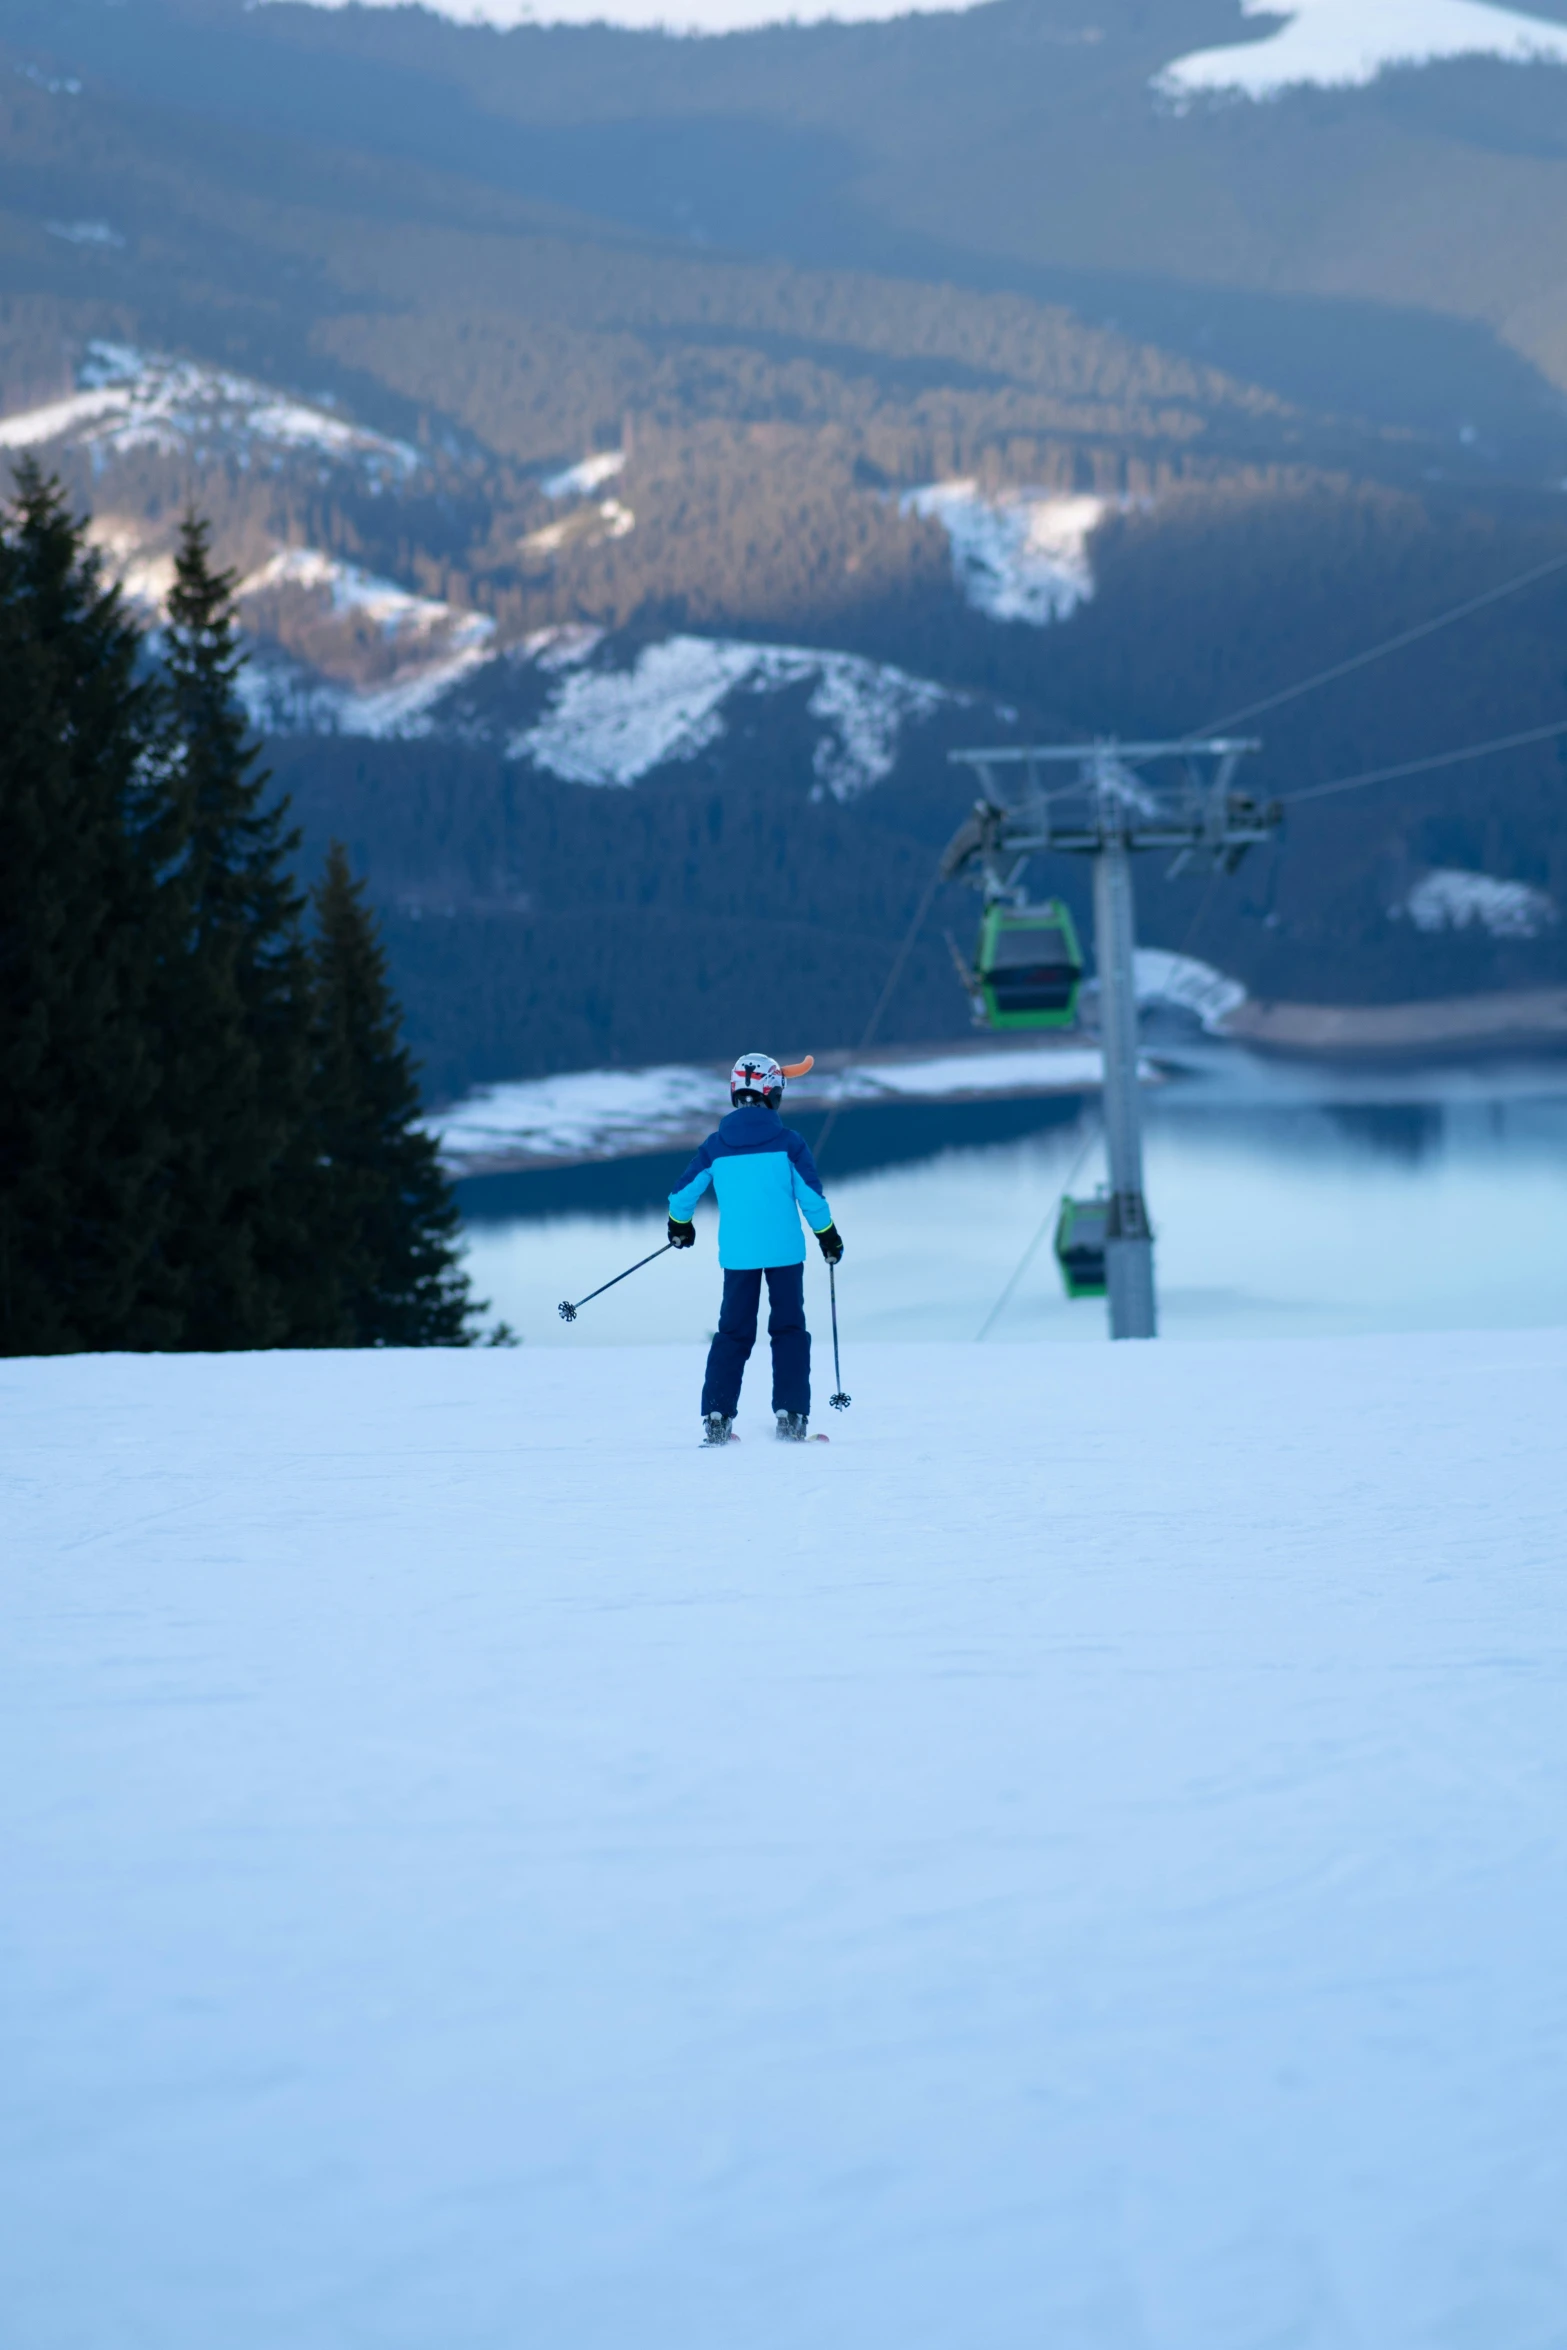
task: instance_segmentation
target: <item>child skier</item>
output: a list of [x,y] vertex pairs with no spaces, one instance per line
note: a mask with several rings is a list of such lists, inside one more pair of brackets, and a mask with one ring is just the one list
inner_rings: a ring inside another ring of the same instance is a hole
[[746,1362],[755,1343],[762,1277],[768,1282],[776,1432],[779,1440],[804,1442],[808,1434],[810,1341],[804,1318],[803,1281],[805,1247],[798,1214],[803,1211],[830,1266],[839,1263],[843,1250],[808,1147],[778,1116],[786,1079],[805,1074],[813,1060],[785,1068],[763,1053],[744,1054],[730,1074],[731,1111],[697,1151],[669,1202],[668,1240],[679,1249],[694,1244],[693,1209],[711,1183],[720,1208],[719,1257],[725,1280],[719,1326],[709,1351],[701,1407],[706,1445],[729,1442]]

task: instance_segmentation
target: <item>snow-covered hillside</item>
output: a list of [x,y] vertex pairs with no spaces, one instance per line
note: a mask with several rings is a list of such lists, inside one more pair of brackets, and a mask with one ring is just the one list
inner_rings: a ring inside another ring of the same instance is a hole
[[1542,60],[1567,64],[1567,26],[1485,0],[1298,0],[1294,7],[1278,8],[1269,0],[1241,0],[1245,16],[1273,19],[1274,29],[1255,41],[1198,51],[1177,60],[1160,78],[1160,86],[1179,99],[1210,91],[1238,93],[1258,99],[1274,97],[1287,87],[1311,84],[1328,87],[1367,84],[1386,68],[1464,56],[1487,56],[1519,62]]
[[886,778],[893,770],[901,731],[967,699],[889,665],[846,654],[725,639],[677,635],[645,647],[629,668],[596,659],[596,642],[556,685],[544,715],[511,738],[509,751],[571,782],[628,786],[663,764],[687,760],[720,740],[725,730],[725,710],[737,696],[769,696],[791,687],[810,685],[809,714],[819,728],[814,764],[817,791],[844,800]]
[[900,510],[940,522],[950,540],[955,580],[966,601],[992,619],[1040,624],[1066,618],[1094,593],[1088,542],[1110,509],[1111,502],[1098,496],[1022,488],[987,494],[970,478],[928,484],[901,495]]
[[256,381],[188,359],[178,359],[102,341],[91,344],[77,374],[77,388],[62,398],[0,419],[0,450],[53,450],[74,445],[91,451],[97,461],[147,450],[165,456],[231,455],[242,462],[303,459],[321,466],[349,466],[362,473],[372,488],[405,483],[422,465],[416,450]]
[[1529,884],[1462,869],[1442,868],[1424,873],[1394,912],[1411,920],[1417,929],[1429,933],[1476,928],[1501,938],[1531,939],[1554,927],[1559,915],[1550,894]]
[[1560,1432],[1567,1406],[1567,1335],[1146,1348],[852,1348],[852,1263],[843,1276],[853,1407],[823,1446],[774,1446],[755,1374],[738,1448],[696,1449],[696,1350],[76,1360],[4,1364],[5,1650],[0,1772],[7,1910],[0,2009],[0,2305],[18,2350],[568,2346],[573,2350],[1023,2350],[1544,2350],[1567,2308],[1561,2117],[1567,2098],[1567,1645]]

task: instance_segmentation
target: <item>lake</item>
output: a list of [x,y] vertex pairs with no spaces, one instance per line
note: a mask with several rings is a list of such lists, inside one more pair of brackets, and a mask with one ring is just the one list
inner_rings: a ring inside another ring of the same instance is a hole
[[[1166,1083],[1146,1091],[1146,1187],[1156,1230],[1161,1333],[1186,1339],[1567,1324],[1567,1063],[1357,1075],[1271,1063],[1218,1048],[1190,1051]],[[876,1108],[845,1111],[828,1141],[821,1169],[847,1247],[837,1286],[849,1386],[854,1340],[977,1338],[989,1323],[986,1342],[1103,1343],[1104,1302],[1065,1299],[1050,1245],[1061,1190],[1090,1195],[1104,1169],[1093,1096]],[[664,1240],[665,1196],[686,1161],[684,1151],[536,1173],[475,1178],[459,1186],[474,1286],[529,1344],[572,1345],[706,1339],[715,1322],[719,1287],[711,1207],[699,1209],[697,1249],[657,1260],[564,1325],[556,1311]],[[806,1290],[814,1327],[826,1333],[826,1270],[811,1248]],[[801,1115],[799,1127],[813,1141],[822,1119]]]

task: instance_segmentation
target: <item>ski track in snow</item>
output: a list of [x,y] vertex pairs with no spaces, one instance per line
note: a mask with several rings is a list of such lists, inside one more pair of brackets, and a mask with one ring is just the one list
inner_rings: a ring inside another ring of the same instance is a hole
[[1567,26],[1482,0],[1298,0],[1294,8],[1277,8],[1271,0],[1241,0],[1245,16],[1285,18],[1275,31],[1256,41],[1194,52],[1177,60],[1158,77],[1156,86],[1180,102],[1204,93],[1239,94],[1266,100],[1295,85],[1352,86],[1369,84],[1386,68],[1466,56],[1487,56],[1521,63],[1538,60],[1567,64]]
[[344,2342],[585,2350],[804,2350],[804,2345],[1057,2350],[1541,2350],[1567,2307],[1561,2116],[1567,2101],[1567,1659],[1561,1459],[1567,1332],[1197,1347],[855,1346],[852,1258],[839,1281],[852,1408],[824,1446],[776,1450],[758,1361],[729,1453],[696,1448],[699,1348],[54,1359],[3,1364],[6,1525],[0,1804],[6,1871],[0,2298],[19,2346],[155,2341],[160,2350],[341,2350]]
[[1111,501],[1089,495],[1020,488],[986,496],[972,479],[924,485],[899,497],[900,511],[939,522],[949,537],[956,583],[968,604],[993,619],[1043,625],[1066,618],[1095,591],[1087,543],[1111,507]]
[[629,786],[661,764],[694,759],[724,732],[723,702],[740,689],[765,695],[814,680],[808,711],[827,728],[814,754],[815,790],[843,801],[891,774],[902,726],[923,721],[963,698],[893,667],[846,654],[678,635],[643,648],[630,670],[575,669],[564,678],[542,719],[510,738],[509,756],[526,757],[565,780],[590,785]]

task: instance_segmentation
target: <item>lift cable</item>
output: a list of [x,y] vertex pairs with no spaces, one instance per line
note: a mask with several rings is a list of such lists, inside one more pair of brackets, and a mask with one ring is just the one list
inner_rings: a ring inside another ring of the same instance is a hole
[[1087,1116],[1084,1139],[1050,1206],[1009,1279],[976,1335],[976,1344],[984,1340],[1010,1300],[1061,1209],[1061,1205],[1100,1134],[1100,1120],[1090,1112]]
[[1567,553],[1563,553],[1401,633],[1276,693],[1211,720],[1192,730],[1192,736],[1210,734],[1278,707],[1379,660],[1567,568]]
[[[881,992],[856,1049],[856,1058],[863,1055],[873,1041],[917,937],[929,913],[942,877],[942,861],[938,858],[912,920],[890,968]],[[839,1100],[830,1110],[812,1154],[818,1163],[840,1115],[843,1104]]]
[[[1567,568],[1565,552],[1375,646],[1275,694],[1206,722],[1189,739],[1216,731],[1271,710],[1371,664]],[[1428,772],[1567,735],[1567,720],[1456,750],[1306,788],[1284,796],[1282,804],[1291,806],[1384,782]],[[858,1058],[871,1045],[941,883],[941,863],[938,859],[855,1052]],[[818,1162],[837,1123],[843,1104],[831,1107],[814,1150]],[[1182,952],[1187,951],[1207,909],[1207,892],[1190,925]],[[1081,786],[1069,783],[1040,796],[1048,803],[1067,796]],[[1040,1241],[1037,1235],[1013,1280],[1015,1284]],[[1010,1285],[989,1320],[1010,1295]]]
[[1289,806],[1386,781],[1424,773],[1567,735],[1567,719],[1455,750],[1305,788],[1283,796],[1280,805]]

